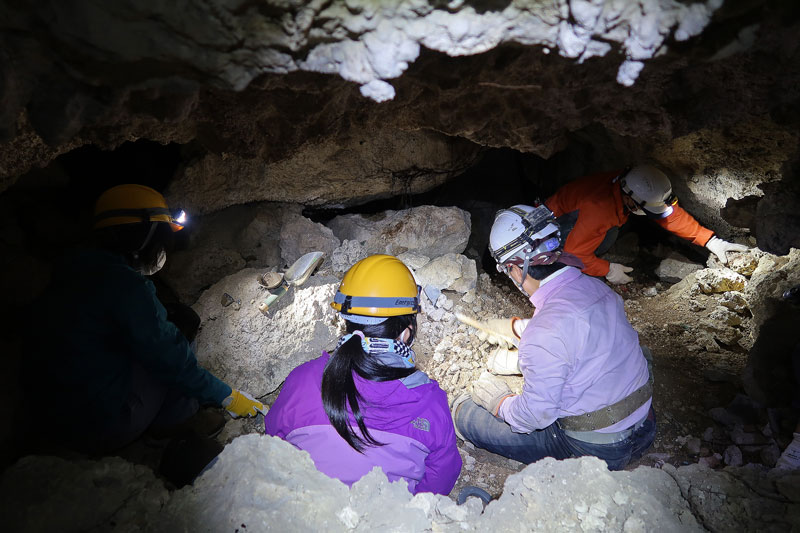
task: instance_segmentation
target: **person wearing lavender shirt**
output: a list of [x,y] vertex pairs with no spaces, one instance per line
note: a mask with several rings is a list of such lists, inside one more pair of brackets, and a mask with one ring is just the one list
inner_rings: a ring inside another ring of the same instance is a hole
[[513,366],[524,378],[522,394],[514,394],[503,379],[485,371],[474,384],[472,394],[463,394],[453,402],[452,411],[458,435],[479,447],[524,463],[531,463],[546,457],[561,459],[590,455],[604,459],[611,470],[622,469],[651,446],[656,434],[655,414],[652,405],[652,378],[637,334],[626,318],[621,298],[601,281],[580,273],[581,261],[564,251],[558,222],[547,207],[518,205],[498,212],[490,236],[490,250],[498,265],[529,298],[535,310],[531,319],[509,321],[509,330],[519,338],[518,349],[506,351],[504,367]]

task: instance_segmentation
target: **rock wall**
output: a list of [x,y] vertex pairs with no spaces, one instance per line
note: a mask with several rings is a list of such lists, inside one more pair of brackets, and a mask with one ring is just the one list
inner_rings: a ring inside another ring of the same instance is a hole
[[[107,5],[74,0],[66,2],[6,3],[0,9],[2,92],[4,105],[0,119],[0,190],[6,190],[28,171],[86,143],[110,150],[136,138],[184,145],[183,159],[168,191],[169,200],[202,213],[257,200],[337,207],[395,195],[423,192],[455,176],[475,162],[483,147],[508,147],[547,159],[529,179],[539,184],[558,184],[584,173],[648,159],[666,167],[686,208],[729,238],[754,233],[764,249],[781,254],[797,244],[796,231],[775,235],[783,219],[800,228],[785,199],[797,197],[797,45],[798,17],[793,2],[703,1],[688,3],[665,0],[642,3],[579,0],[542,3],[453,2],[446,4],[407,1],[379,7],[363,2],[252,5],[193,1],[178,9],[155,2],[118,2]],[[721,207],[746,198],[748,214],[759,210],[759,221],[748,227],[740,216],[720,216]]]

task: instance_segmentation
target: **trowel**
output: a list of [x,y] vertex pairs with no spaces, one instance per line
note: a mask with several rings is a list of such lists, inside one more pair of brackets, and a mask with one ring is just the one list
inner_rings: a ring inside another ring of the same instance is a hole
[[259,305],[259,310],[266,315],[275,305],[280,298],[287,293],[290,287],[303,285],[314,271],[324,260],[324,252],[309,252],[298,259],[286,270],[282,277],[273,273],[259,277],[259,283],[269,290],[269,294],[264,302]]

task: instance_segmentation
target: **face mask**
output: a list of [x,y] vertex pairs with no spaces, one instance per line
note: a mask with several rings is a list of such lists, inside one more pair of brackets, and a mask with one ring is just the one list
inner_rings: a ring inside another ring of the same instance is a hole
[[164,249],[165,248],[161,248],[154,264],[143,266],[139,269],[140,273],[145,276],[149,276],[153,275],[162,269],[166,261],[166,253]]

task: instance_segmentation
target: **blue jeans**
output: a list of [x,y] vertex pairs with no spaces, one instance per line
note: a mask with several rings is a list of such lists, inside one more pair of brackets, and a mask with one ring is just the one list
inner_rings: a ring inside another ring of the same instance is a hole
[[610,470],[621,470],[631,461],[639,458],[651,446],[656,434],[655,414],[652,406],[645,422],[627,438],[619,442],[610,444],[596,444],[588,443],[568,437],[556,422],[541,430],[537,430],[526,434],[513,432],[509,425],[472,401],[467,399],[456,412],[455,425],[464,438],[476,446],[523,463],[529,464],[546,457],[562,459],[591,455],[605,460]]

